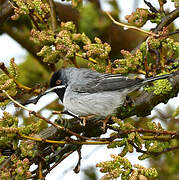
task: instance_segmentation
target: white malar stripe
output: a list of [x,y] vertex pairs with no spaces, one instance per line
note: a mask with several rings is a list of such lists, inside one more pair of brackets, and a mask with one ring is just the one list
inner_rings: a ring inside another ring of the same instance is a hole
[[56,89],[60,89],[65,88],[67,87],[64,85],[59,85],[61,86],[56,86],[51,88],[44,93],[46,93],[50,92]]

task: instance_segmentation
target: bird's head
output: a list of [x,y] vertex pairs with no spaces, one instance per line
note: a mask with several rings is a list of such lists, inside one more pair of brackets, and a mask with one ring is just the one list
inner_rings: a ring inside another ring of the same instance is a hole
[[55,72],[54,73],[51,78],[50,81],[50,90],[49,88],[48,92],[55,92],[59,97],[62,102],[63,102],[64,95],[67,85],[67,79],[65,75],[64,69],[61,69]]
[[27,101],[24,103],[21,104],[26,105],[31,103],[36,104],[41,97],[51,92],[55,92],[59,97],[62,102],[63,102],[64,95],[70,79],[70,77],[71,71],[75,68],[67,68],[65,69],[61,69],[53,73],[53,74],[50,80],[50,88],[46,91],[40,94],[35,98]]

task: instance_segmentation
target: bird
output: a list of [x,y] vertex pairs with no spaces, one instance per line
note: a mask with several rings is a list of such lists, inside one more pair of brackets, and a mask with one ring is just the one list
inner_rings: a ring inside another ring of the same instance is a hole
[[33,103],[36,104],[39,99],[44,95],[50,92],[56,93],[63,104],[65,110],[71,114],[75,115],[78,117],[86,117],[92,115],[98,116],[99,117],[104,118],[115,113],[117,108],[122,105],[123,105],[128,94],[140,88],[150,82],[156,81],[157,80],[169,78],[179,74],[179,71],[169,74],[159,75],[159,76],[141,79],[137,78],[138,79],[132,79],[126,76],[119,74],[104,74],[85,68],[79,68],[71,67],[69,68],[63,68],[54,72],[50,80],[50,89],[44,93],[40,94],[36,99],[30,100],[25,104]]

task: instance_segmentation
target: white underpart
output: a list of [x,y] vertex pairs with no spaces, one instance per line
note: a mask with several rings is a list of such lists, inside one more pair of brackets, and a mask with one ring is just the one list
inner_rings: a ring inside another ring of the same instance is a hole
[[[103,92],[88,94],[90,93],[84,93],[72,92],[70,88],[67,88],[65,94],[63,104],[65,107],[65,109],[79,116],[83,116],[94,115],[105,117],[115,112],[116,108],[123,104],[127,94],[128,94],[128,91],[127,90],[122,92],[114,91]],[[69,95],[70,93],[70,97]]]

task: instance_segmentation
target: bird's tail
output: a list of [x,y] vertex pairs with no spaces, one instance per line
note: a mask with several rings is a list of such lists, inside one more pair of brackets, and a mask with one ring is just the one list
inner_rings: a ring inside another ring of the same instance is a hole
[[143,82],[144,84],[150,82],[162,79],[170,78],[174,76],[179,75],[179,71],[176,71],[170,74],[167,74],[154,77],[146,78]]

